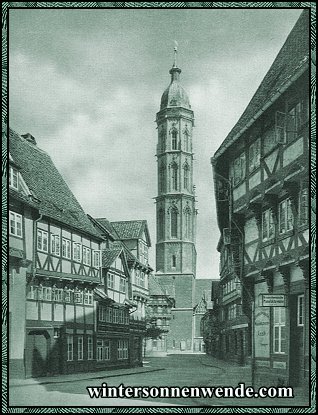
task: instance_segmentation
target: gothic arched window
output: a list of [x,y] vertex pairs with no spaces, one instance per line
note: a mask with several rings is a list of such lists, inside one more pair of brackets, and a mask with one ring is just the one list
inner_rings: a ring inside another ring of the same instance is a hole
[[176,163],[173,163],[171,167],[172,189],[173,190],[178,190],[178,167]]
[[176,129],[173,129],[171,133],[172,139],[172,150],[177,150],[178,148],[177,143],[178,133]]
[[159,171],[159,186],[160,192],[164,192],[165,190],[165,166],[166,165],[162,164]]
[[189,207],[188,209],[186,209],[184,213],[185,217],[185,238],[190,239],[191,239],[192,235],[192,228],[191,215],[191,211]]
[[171,237],[177,238],[178,234],[177,229],[178,231],[178,215],[177,208],[176,210],[175,208],[170,211],[171,221]]
[[164,225],[165,217],[164,210],[161,208],[159,211],[158,220],[159,238],[160,240],[164,239]]
[[190,145],[189,140],[189,133],[187,129],[184,132],[184,149],[186,152],[190,151],[189,148],[190,148],[189,143]]
[[187,190],[189,190],[189,168],[188,164],[185,164],[184,167],[184,188]]

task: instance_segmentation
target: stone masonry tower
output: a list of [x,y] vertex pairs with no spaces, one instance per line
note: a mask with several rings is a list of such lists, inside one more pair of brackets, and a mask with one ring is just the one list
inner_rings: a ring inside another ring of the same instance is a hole
[[156,117],[158,133],[157,155],[158,181],[158,194],[156,201],[157,234],[156,253],[156,274],[158,281],[165,291],[174,298],[175,302],[170,321],[170,330],[167,336],[167,350],[184,351],[193,351],[193,291],[196,268],[196,251],[195,247],[196,221],[195,195],[193,181],[193,135],[194,117],[187,94],[179,83],[181,70],[176,63],[177,51],[175,46],[175,55],[173,67],[170,69],[171,83],[162,95],[160,109]]

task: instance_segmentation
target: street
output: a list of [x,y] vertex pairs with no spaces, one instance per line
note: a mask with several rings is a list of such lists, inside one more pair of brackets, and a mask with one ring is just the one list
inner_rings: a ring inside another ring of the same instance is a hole
[[[297,394],[297,389],[295,392],[296,398],[275,399],[247,398],[155,398],[142,399],[106,398],[91,399],[88,395],[86,386],[99,386],[103,383],[107,383],[107,386],[118,386],[122,383],[125,387],[132,386],[189,386],[208,386],[212,387],[223,386],[236,386],[243,381],[247,386],[251,386],[251,370],[249,366],[243,367],[218,360],[203,354],[195,354],[193,355],[170,355],[166,357],[154,358],[147,358],[143,368],[129,369],[124,373],[112,370],[107,377],[107,372],[97,373],[72,375],[71,380],[65,376],[61,376],[48,379],[44,378],[36,380],[26,380],[18,384],[12,383],[9,389],[9,400],[10,406],[151,406],[210,406],[296,406],[307,404],[306,397]],[[152,370],[142,373],[135,373],[139,370]]]

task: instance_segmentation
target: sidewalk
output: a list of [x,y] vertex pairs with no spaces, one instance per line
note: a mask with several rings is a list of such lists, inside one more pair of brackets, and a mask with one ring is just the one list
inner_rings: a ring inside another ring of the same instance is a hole
[[166,369],[162,368],[138,367],[132,368],[114,369],[110,370],[93,372],[87,372],[72,374],[50,376],[50,377],[29,378],[25,379],[9,379],[9,387],[26,386],[32,385],[62,383],[69,382],[73,382],[78,380],[82,380],[101,379],[106,380],[111,377],[121,376],[123,375],[127,376],[137,374],[160,371]]

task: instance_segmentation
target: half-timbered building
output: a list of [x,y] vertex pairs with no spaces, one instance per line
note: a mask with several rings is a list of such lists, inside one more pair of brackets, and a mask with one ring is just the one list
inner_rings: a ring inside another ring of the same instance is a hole
[[[308,48],[309,30],[309,15],[306,9],[300,17],[246,109],[211,160],[213,165],[218,223],[221,233],[219,248],[221,259],[221,285],[223,289],[221,300],[224,310],[234,304],[236,314],[242,298],[242,311],[248,316],[252,331],[251,348],[254,383],[260,385],[288,384],[295,386],[309,384],[309,232],[308,215],[309,193],[309,52]],[[227,302],[227,296],[233,296],[233,300]]]
[[[102,238],[94,228],[47,153],[39,148],[34,138],[29,134],[21,136],[10,129],[9,141],[10,159],[9,173],[10,201],[12,208],[10,215],[10,271],[13,279],[19,280],[19,293],[15,287],[15,294],[10,296],[10,308],[15,311],[10,326],[10,347],[14,349],[13,354],[19,349],[19,356],[23,361],[26,376],[39,376],[58,373],[68,373],[90,370],[96,357],[94,329],[94,305],[93,292],[100,282],[100,272],[101,260],[100,245]],[[19,348],[14,340],[20,337]],[[24,343],[23,358],[20,352]],[[23,272],[20,279],[17,274]],[[21,315],[16,314],[21,308]],[[28,259],[27,265],[23,260]]]

